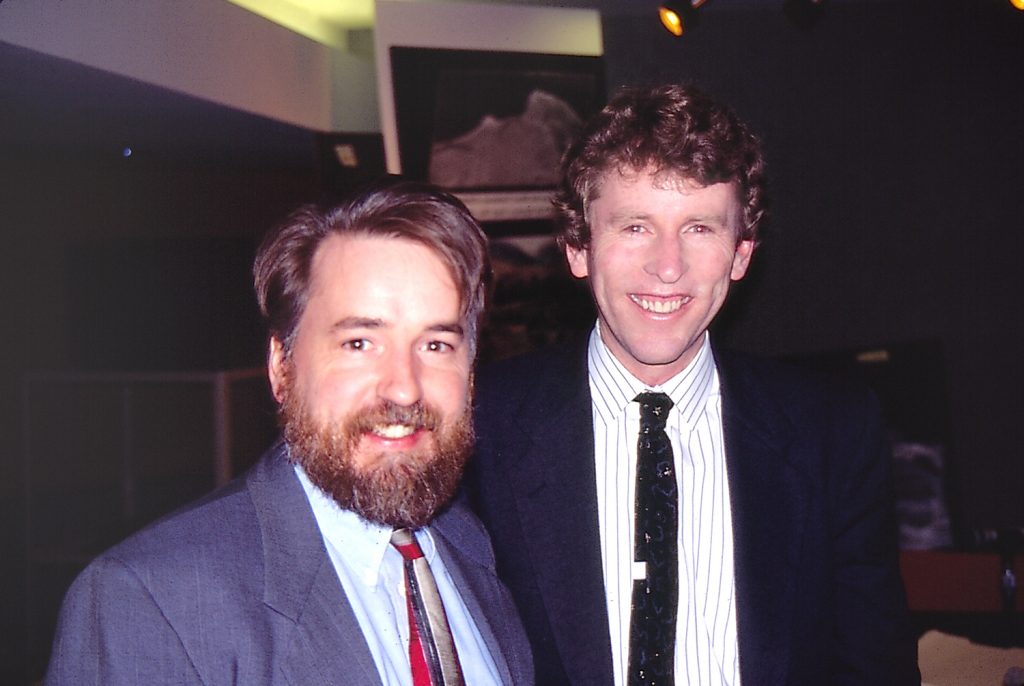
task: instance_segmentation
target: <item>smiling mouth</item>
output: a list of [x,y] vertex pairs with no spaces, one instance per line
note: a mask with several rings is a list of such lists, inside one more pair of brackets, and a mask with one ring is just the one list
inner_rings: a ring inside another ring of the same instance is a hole
[[648,296],[630,295],[630,299],[645,311],[658,314],[670,314],[676,312],[692,300],[692,296],[683,296],[668,298],[653,298]]
[[415,426],[406,424],[382,424],[372,427],[371,432],[375,435],[386,439],[395,440],[405,438],[413,434],[419,428]]

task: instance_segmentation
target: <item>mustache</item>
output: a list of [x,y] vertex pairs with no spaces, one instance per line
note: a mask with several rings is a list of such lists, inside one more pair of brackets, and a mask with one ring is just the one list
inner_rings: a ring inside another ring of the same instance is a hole
[[408,406],[399,405],[390,400],[383,400],[374,407],[363,409],[350,419],[350,428],[359,433],[367,432],[382,424],[399,424],[410,426],[415,430],[436,431],[441,424],[441,414],[433,408],[420,401]]

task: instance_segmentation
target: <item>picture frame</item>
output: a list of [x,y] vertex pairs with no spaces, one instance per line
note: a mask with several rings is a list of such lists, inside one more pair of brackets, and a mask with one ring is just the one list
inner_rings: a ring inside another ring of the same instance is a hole
[[605,97],[603,57],[595,56],[391,46],[390,55],[399,155],[403,175],[442,186],[459,196],[481,222],[515,222],[551,219],[552,215],[551,196],[557,181],[559,158],[585,121],[603,106]]

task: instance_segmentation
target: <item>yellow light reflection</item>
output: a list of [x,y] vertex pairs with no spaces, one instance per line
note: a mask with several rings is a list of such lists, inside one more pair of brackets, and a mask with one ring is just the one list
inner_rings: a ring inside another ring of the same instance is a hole
[[1024,0],[1010,0],[1011,5],[1013,5],[1016,9],[1024,11]]
[[373,26],[373,0],[265,0],[227,0],[232,3],[267,19],[294,32],[326,45],[344,49],[347,41],[347,30],[355,28],[365,28]]
[[671,33],[676,36],[681,36],[684,31],[683,21],[679,14],[675,11],[662,5],[659,9],[659,15],[662,25]]

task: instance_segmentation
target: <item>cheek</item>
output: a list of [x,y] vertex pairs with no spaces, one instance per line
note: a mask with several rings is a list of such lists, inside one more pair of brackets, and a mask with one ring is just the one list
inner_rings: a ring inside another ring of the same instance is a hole
[[307,382],[296,389],[301,395],[302,399],[312,411],[313,415],[321,421],[337,421],[356,411],[372,404],[374,400],[370,385],[366,378],[340,373],[334,373],[304,380]]
[[641,256],[634,251],[620,249],[618,250],[605,250],[594,253],[590,267],[590,276],[591,282],[605,289],[619,286],[627,277],[633,271],[640,265]]
[[728,282],[735,278],[740,260],[731,245],[721,244],[705,252],[691,263],[699,272],[702,280],[715,283]]
[[469,401],[469,372],[461,369],[433,373],[424,379],[424,394],[425,400],[447,414],[461,413]]

